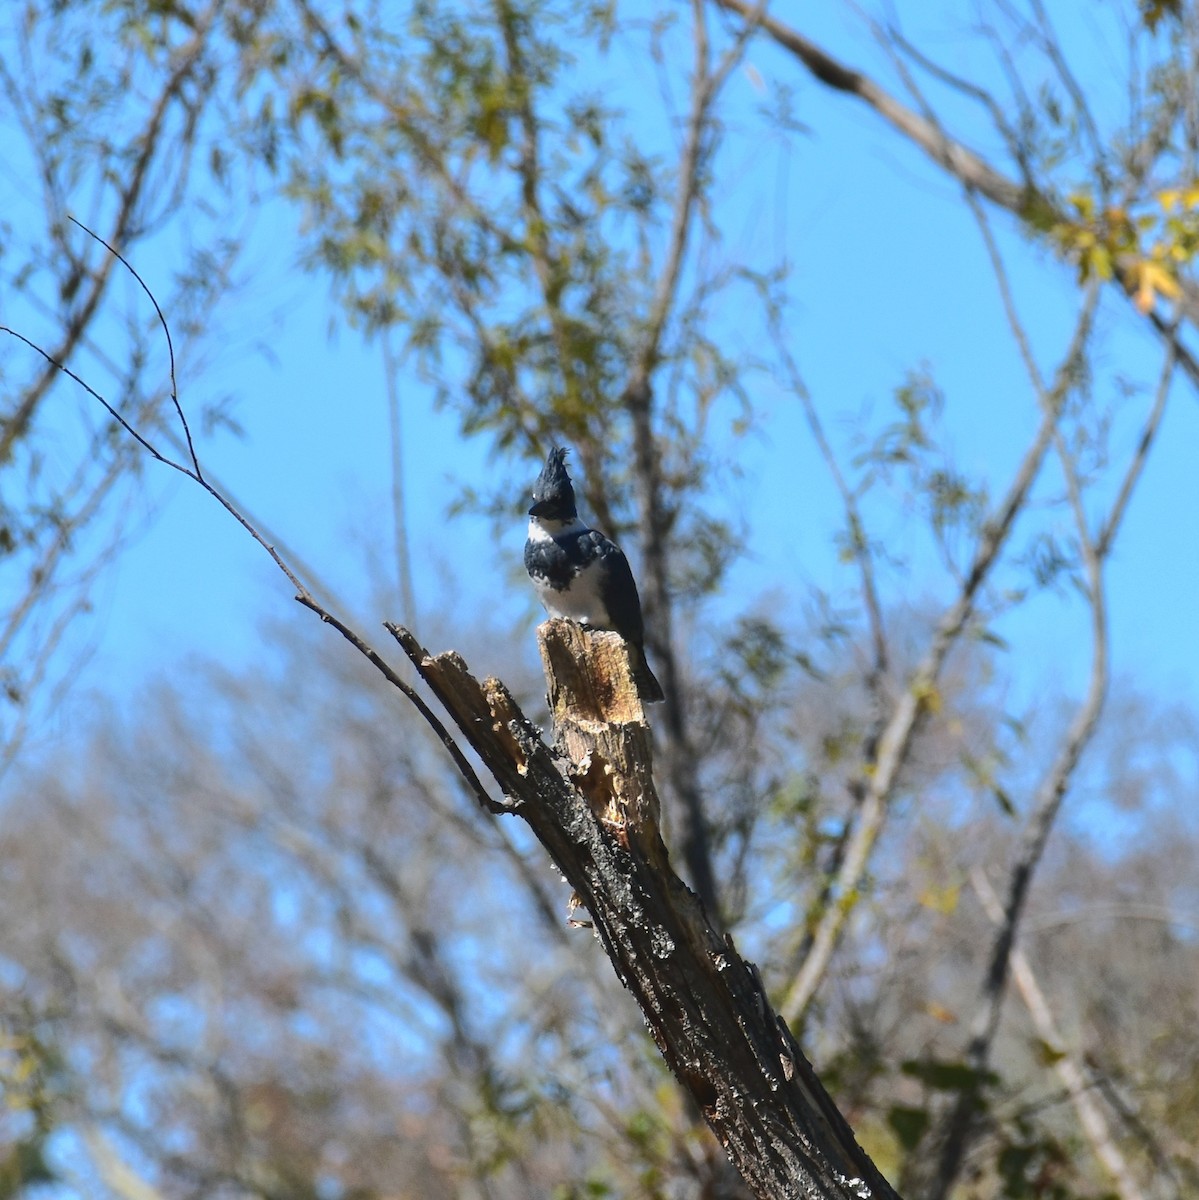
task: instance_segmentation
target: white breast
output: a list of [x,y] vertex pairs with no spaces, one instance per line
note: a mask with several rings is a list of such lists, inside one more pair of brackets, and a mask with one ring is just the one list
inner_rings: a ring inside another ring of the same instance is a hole
[[[596,560],[576,575],[569,586],[562,590],[555,589],[542,579],[534,576],[532,580],[539,599],[549,616],[566,618],[598,628],[610,628],[608,613],[600,594],[601,564]],[[529,520],[528,538],[534,542],[554,540],[555,535],[576,534],[583,525],[578,519],[568,522],[548,521],[534,517]]]
[[600,629],[609,626],[607,611],[600,594],[599,585],[600,567],[596,562],[576,576],[568,588],[557,590],[534,578],[534,583],[539,599],[550,616],[565,617]]

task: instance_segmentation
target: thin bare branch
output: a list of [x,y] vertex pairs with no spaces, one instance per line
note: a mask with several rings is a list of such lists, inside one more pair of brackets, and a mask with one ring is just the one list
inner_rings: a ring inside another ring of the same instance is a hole
[[70,221],[104,247],[117,258],[135,280],[153,306],[166,341],[169,359],[170,398],[184,433],[190,463],[197,479],[203,479],[187,420],[179,400],[177,388],[175,352],[169,326],[156,298],[141,276],[124,255],[101,236],[73,216],[67,215]]
[[1171,339],[1166,341],[1166,351],[1153,405],[1141,433],[1133,456],[1107,518],[1101,525],[1095,540],[1095,552],[1101,559],[1106,558],[1125,514],[1133,492],[1142,474],[1163,417],[1177,361],[1175,340]]
[[[972,190],[966,189],[965,198],[975,218],[992,266],[1007,322],[1030,380],[1038,392],[1044,392],[1044,387],[1039,368],[1025,327],[1019,316],[1007,271],[985,210]],[[1089,293],[1096,296],[1097,290],[1093,282]]]
[[886,629],[874,574],[874,561],[857,500],[846,479],[826,434],[819,413],[788,346],[788,340],[782,327],[780,311],[772,310],[769,315],[772,336],[786,374],[791,392],[799,400],[814,440],[841,499],[849,531],[851,552],[858,567],[861,593],[867,617],[873,649],[873,659],[867,682],[873,696],[881,703],[881,686],[890,665]]
[[43,357],[52,369],[68,376],[101,404],[113,419],[147,452],[157,461],[201,482],[191,469],[164,455],[130,424],[128,420],[97,391],[88,384],[70,368],[21,333],[5,325],[0,325],[0,333],[6,333],[20,341]]
[[[295,599],[305,607],[317,614],[323,622],[331,625],[395,687],[406,697],[437,736],[477,800],[487,811],[499,814],[511,811],[508,806],[491,798],[471,765],[446,727],[419,694],[399,676],[383,658],[350,627],[330,613],[301,588]],[[284,572],[292,579],[290,572],[271,546],[266,545],[249,524],[243,521],[243,525],[268,552]],[[235,510],[229,510],[240,520]]]
[[[974,188],[1004,208],[1017,213],[1023,210],[1028,196],[1026,188],[1008,178],[959,141],[950,138],[932,123],[903,104],[867,76],[841,63],[794,29],[768,14],[759,18],[759,25],[780,45],[796,56],[819,81],[832,88],[855,96],[864,101],[907,138],[966,185]],[[714,0],[720,7],[749,19],[755,8],[744,0]]]
[[[135,143],[138,149],[124,186],[121,190],[111,232],[104,241],[105,245],[123,245],[135,223],[137,207],[142,198],[151,166],[160,147],[160,139],[169,109],[199,63],[218,4],[213,5],[196,25],[196,32],[186,46],[180,48],[175,67],[162,88],[145,127]],[[58,346],[49,353],[42,352],[48,364],[42,374],[24,393],[16,409],[7,416],[0,433],[0,463],[7,460],[15,444],[25,433],[61,364],[66,364],[95,315],[106,292],[115,258],[107,257],[98,270],[89,275],[89,285],[78,308],[74,311]]]
[[925,655],[896,705],[879,742],[876,760],[864,765],[864,798],[837,874],[833,900],[820,915],[809,950],[780,1008],[787,1022],[801,1021],[826,973],[852,907],[849,899],[857,893],[885,820],[888,805],[909,752],[927,699],[935,692],[946,658],[971,618],[980,589],[997,562],[1042,465],[1058,425],[1062,403],[1074,385],[1078,364],[1092,329],[1098,293],[1093,289],[1084,303],[1069,347],[1057,372],[1053,389],[1040,397],[1041,423],[1000,505],[983,526],[972,562],[957,597],[940,618]]
[[[1083,1132],[1095,1156],[1116,1187],[1121,1200],[1144,1200],[1144,1195],[1118,1145],[1101,1108],[1096,1102],[1084,1069],[1075,1052],[1070,1048],[1058,1027],[1048,1000],[1040,987],[1030,962],[1018,944],[1011,951],[1010,962],[1013,979],[1040,1038],[1055,1054],[1054,1069],[1066,1090]],[[970,875],[971,884],[989,919],[997,926],[1002,926],[1004,919],[1003,908],[986,874],[978,867]]]
[[[911,109],[866,75],[843,64],[790,26],[770,16],[761,16],[758,24],[775,42],[795,56],[816,79],[827,86],[860,99],[967,188],[977,192],[1022,220],[1035,207],[1047,219],[1067,221],[1069,216],[1056,208],[1053,197],[1027,184],[1014,181],[958,139],[949,136],[937,123]],[[1137,315],[1147,318],[1162,339],[1173,346],[1180,365],[1194,384],[1199,387],[1199,361],[1179,340],[1177,326],[1153,309]],[[1127,301],[1132,303],[1137,295],[1133,262],[1117,256],[1112,265],[1113,278]],[[1190,324],[1199,327],[1199,289],[1183,281],[1181,306]],[[755,9],[744,0],[713,0],[719,7],[748,18]]]
[[961,76],[934,60],[897,30],[889,27],[886,31],[886,39],[933,78],[978,103],[984,108],[1025,171],[1025,182],[1027,186],[1029,178],[1019,138],[1008,118],[1008,110],[996,100],[991,92],[972,81]]
[[[1167,346],[1165,366],[1143,434],[1128,465],[1109,514],[1101,524],[1102,542],[1091,533],[1076,461],[1057,426],[1052,434],[1067,488],[1085,574],[1092,629],[1092,661],[1087,689],[1052,763],[1040,783],[1009,874],[1002,921],[992,947],[966,1054],[967,1063],[980,1075],[987,1068],[1001,1016],[1013,950],[1032,881],[1084,750],[1095,736],[1106,698],[1109,678],[1109,648],[1104,571],[1107,558],[1161,420],[1173,370],[1174,356]],[[964,1088],[943,1122],[936,1172],[928,1190],[929,1200],[945,1200],[956,1183],[972,1137],[979,1099],[975,1092]]]
[[196,469],[163,454],[96,390],[65,365],[54,361],[48,353],[25,336],[6,326],[0,326],[0,332],[8,333],[34,350],[56,369],[70,377],[101,405],[136,442],[157,461],[191,479],[207,492],[265,551],[296,591],[296,599],[341,633],[378,671],[410,701],[443,744],[466,783],[483,807],[495,813],[511,811],[506,805],[491,798],[471,765],[445,726],[419,694],[398,675],[364,639],[332,614],[311,595],[298,576],[278,551],[234,504]]

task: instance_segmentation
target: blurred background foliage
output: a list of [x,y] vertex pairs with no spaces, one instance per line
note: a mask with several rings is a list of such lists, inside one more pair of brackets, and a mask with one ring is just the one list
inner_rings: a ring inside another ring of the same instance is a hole
[[[1095,5],[1084,49],[1073,21],[1040,0],[959,5],[918,43],[891,7],[845,9],[848,51],[878,65],[877,79],[847,72],[803,30],[804,16],[729,3],[574,3],[563,0],[12,0],[0,36],[3,127],[43,224],[0,226],[5,320],[100,390],[149,436],[178,445],[161,332],[135,284],[73,217],[137,264],[169,262],[170,287],[155,292],[172,330],[181,395],[202,445],[247,409],[237,390],[193,400],[214,358],[270,332],[219,328],[220,302],[253,291],[252,257],[281,211],[299,228],[294,257],[341,323],[385,350],[390,382],[407,379],[493,467],[450,494],[383,508],[371,568],[379,588],[348,607],[412,621],[424,644],[489,655],[531,710],[540,704],[527,624],[460,580],[443,584],[406,535],[450,521],[510,528],[545,447],[566,442],[587,510],[637,561],[653,657],[669,699],[654,719],[668,844],[694,889],[752,959],[863,1143],[908,1198],[1145,1198],[1199,1194],[1199,1009],[1195,711],[1109,663],[1108,568],[1168,407],[1195,403],[1193,258],[1199,245],[1199,12],[1188,2]],[[87,720],[51,737],[40,726],[77,673],[68,632],[151,514],[139,450],[55,369],[8,337],[0,364],[0,661],[5,691],[0,812],[0,1197],[706,1197],[744,1194],[696,1113],[682,1100],[588,931],[568,926],[567,892],[521,827],[481,813],[422,729],[328,631],[284,612],[263,618],[261,660],[168,662],[135,703],[95,696]],[[827,282],[804,275],[790,246],[730,234],[762,198],[740,184],[767,155],[811,136],[812,90],[886,117],[895,148],[924,150],[971,221],[992,271],[970,285],[1002,317],[985,332],[955,311],[964,338],[1003,339],[1018,384],[949,391],[915,343],[886,403],[868,408],[807,384],[809,362],[852,357],[871,333],[846,312],[840,346],[810,346],[801,333]],[[740,506],[751,449],[769,440],[773,405],[802,413],[805,444],[775,449],[819,469],[835,505],[809,508],[798,476],[785,511]],[[844,570],[745,581],[763,540],[780,546],[813,520]],[[985,467],[957,459],[957,432],[1000,407],[1010,436]],[[1029,631],[1047,595],[1064,611],[1060,666]],[[328,426],[352,406],[402,405],[352,388],[324,402]],[[1028,298],[1048,278],[1052,320]],[[523,587],[515,560],[489,586]]]

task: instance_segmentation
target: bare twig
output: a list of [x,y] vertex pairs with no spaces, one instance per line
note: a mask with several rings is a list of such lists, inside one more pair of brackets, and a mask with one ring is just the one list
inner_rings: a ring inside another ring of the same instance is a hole
[[[433,731],[448,753],[462,777],[482,807],[490,812],[498,814],[510,812],[509,806],[491,798],[471,765],[446,727],[419,694],[399,676],[381,656],[350,627],[331,614],[301,587],[295,599],[318,615],[323,622],[331,625],[395,687],[406,697]],[[248,523],[242,522],[247,529],[266,550],[290,579],[290,571],[272,547],[267,545]],[[231,509],[235,517],[240,518],[236,511]]]
[[661,454],[655,433],[653,377],[660,360],[666,328],[677,299],[701,193],[705,139],[711,135],[711,108],[729,74],[743,54],[766,2],[762,0],[752,11],[746,24],[713,68],[703,0],[692,0],[693,60],[689,109],[680,159],[670,231],[664,261],[647,317],[629,366],[622,402],[632,421],[634,477],[637,485],[640,536],[644,568],[642,578],[649,640],[658,661],[665,699],[662,763],[674,799],[678,802],[679,839],[692,883],[714,918],[720,909],[702,794],[695,766],[697,757],[688,737],[681,672],[674,650],[673,608],[668,585],[668,516],[662,490]]
[[[111,232],[106,240],[95,236],[106,245],[122,245],[136,222],[136,216],[151,166],[158,151],[167,113],[200,61],[212,21],[219,6],[213,5],[197,24],[194,36],[178,51],[175,67],[163,87],[147,122],[136,142],[138,148],[125,185],[120,192]],[[70,357],[93,319],[106,292],[114,259],[108,257],[98,270],[89,274],[89,283],[80,303],[73,313],[61,340],[52,352],[42,354],[48,363],[41,376],[25,391],[16,409],[8,415],[0,431],[0,462],[6,461],[14,445],[25,433],[58,370]]]
[[1019,138],[1008,117],[1008,113],[989,91],[970,80],[964,78],[931,58],[896,29],[887,29],[887,40],[935,79],[983,106],[1024,170],[1025,184],[1029,185],[1029,175]]
[[[1106,698],[1109,674],[1109,644],[1104,573],[1105,562],[1161,421],[1174,367],[1174,356],[1167,344],[1166,359],[1155,400],[1112,507],[1100,527],[1102,540],[1091,533],[1076,462],[1057,428],[1054,439],[1066,484],[1085,574],[1092,629],[1092,661],[1088,687],[1054,759],[1040,783],[1009,874],[1002,921],[991,949],[965,1060],[980,1076],[987,1066],[999,1026],[1013,949],[1033,878],[1082,754],[1095,734]],[[970,1089],[962,1090],[943,1123],[937,1166],[928,1194],[931,1200],[945,1200],[957,1179],[972,1135],[979,1097]]]
[[850,548],[859,573],[860,589],[870,631],[873,655],[867,682],[873,698],[881,711],[883,698],[881,688],[889,667],[889,654],[886,628],[874,574],[874,559],[857,499],[844,474],[826,434],[820,415],[788,346],[779,311],[773,309],[770,314],[771,333],[792,393],[799,401],[814,440],[841,499],[849,531]]
[[112,418],[145,450],[156,460],[202,483],[190,468],[165,456],[131,425],[129,421],[98,392],[88,384],[75,372],[21,333],[5,325],[0,325],[0,332],[9,334],[39,354],[51,365],[53,370],[63,373],[73,380],[102,405]]
[[1159,430],[1170,390],[1177,361],[1174,341],[1169,339],[1152,408],[1144,425],[1133,456],[1107,518],[1101,525],[1095,539],[1095,552],[1101,559],[1106,558],[1125,514],[1133,491],[1141,476],[1150,451]]
[[[0,332],[7,333],[37,352],[55,369],[67,375],[93,397],[130,437],[157,461],[191,479],[210,495],[264,550],[296,591],[296,600],[336,629],[394,686],[406,697],[437,736],[475,797],[486,810],[497,813],[510,811],[508,806],[491,798],[471,765],[445,726],[420,695],[395,672],[368,643],[349,626],[336,617],[314,598],[285,559],[238,508],[202,475],[189,433],[186,440],[191,463],[183,463],[164,454],[132,425],[130,421],[103,396],[66,365],[53,359],[51,355],[22,334],[0,324]],[[175,384],[172,379],[171,399],[176,411],[182,415]],[[166,323],[156,302],[155,307],[165,328]],[[146,284],[137,277],[144,290]]]
[[[797,57],[814,76],[828,87],[853,95],[864,101],[901,133],[966,185],[974,188],[1010,212],[1021,212],[1027,199],[1026,187],[1012,181],[959,141],[950,138],[930,121],[914,112],[861,72],[845,66],[790,26],[769,15],[759,17],[759,26],[781,46]],[[748,18],[756,9],[745,0],[714,0],[720,7]]]
[[[968,189],[973,190],[1022,220],[1032,211],[1039,211],[1042,220],[1067,221],[1069,215],[1057,207],[1052,196],[1030,184],[1011,179],[961,141],[950,136],[933,121],[908,107],[867,75],[845,65],[790,26],[768,15],[758,17],[758,25],[779,45],[794,55],[817,80],[833,89],[857,97]],[[1172,346],[1179,364],[1194,384],[1199,387],[1199,359],[1181,342],[1177,324],[1165,319],[1153,308],[1145,316],[1164,342]],[[1118,255],[1112,265],[1113,279],[1131,304],[1137,291],[1131,263]],[[1199,289],[1183,281],[1181,306],[1191,326],[1199,326]],[[747,18],[757,10],[745,0],[713,0],[719,7]]]
[[834,900],[820,915],[808,953],[786,995],[781,1011],[788,1022],[801,1021],[828,967],[851,908],[850,898],[857,892],[885,819],[888,804],[907,758],[926,702],[935,692],[947,656],[972,617],[979,592],[999,558],[1037,476],[1057,428],[1062,403],[1074,385],[1077,365],[1089,338],[1098,298],[1094,289],[1086,299],[1051,391],[1042,397],[1040,425],[1000,505],[983,526],[971,564],[958,595],[939,620],[927,650],[895,707],[880,740],[875,762],[864,764],[865,794],[855,826],[847,842],[833,892]]
[[[1018,312],[1008,273],[985,210],[972,190],[966,189],[965,199],[974,216],[993,270],[1007,322],[1028,376],[1038,394],[1045,391],[1039,367],[1026,330]],[[1097,299],[1097,288],[1093,281],[1088,294]]]
[[184,434],[189,460],[197,478],[202,481],[202,475],[187,420],[178,398],[175,355],[173,342],[168,324],[156,298],[139,273],[120,251],[73,216],[68,215],[68,219],[85,233],[103,246],[122,264],[134,279],[153,306],[166,341],[169,361],[170,398]]
[[[1144,1195],[1117,1144],[1101,1107],[1096,1103],[1084,1070],[1076,1054],[1067,1044],[1057,1025],[1047,998],[1040,987],[1028,958],[1018,945],[1013,945],[1010,956],[1012,976],[1041,1040],[1055,1055],[1054,1069],[1066,1090],[1082,1130],[1096,1157],[1117,1188],[1121,1200],[1143,1200]],[[970,874],[971,884],[989,919],[997,926],[1003,926],[1004,909],[984,871],[976,867]]]

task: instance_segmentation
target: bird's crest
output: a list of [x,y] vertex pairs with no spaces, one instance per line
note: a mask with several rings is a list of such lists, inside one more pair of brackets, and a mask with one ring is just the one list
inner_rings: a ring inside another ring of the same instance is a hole
[[533,508],[531,512],[537,515],[560,517],[573,517],[575,513],[575,499],[573,487],[565,465],[567,451],[566,447],[553,447],[549,453],[546,462],[533,487]]

